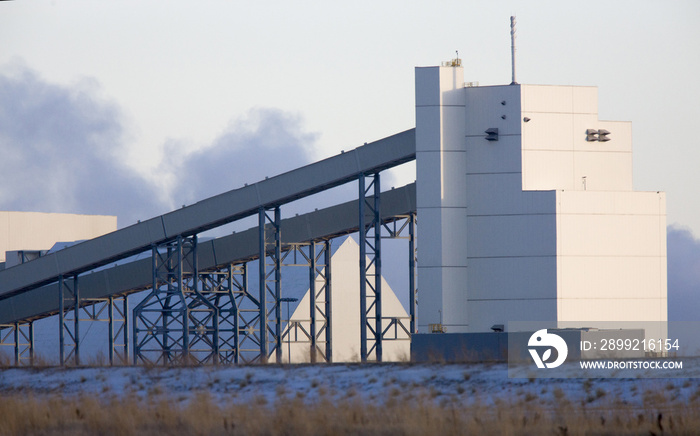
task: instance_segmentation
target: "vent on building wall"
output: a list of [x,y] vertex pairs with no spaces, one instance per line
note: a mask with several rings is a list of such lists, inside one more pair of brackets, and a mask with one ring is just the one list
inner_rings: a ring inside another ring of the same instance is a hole
[[486,135],[485,139],[488,141],[498,141],[499,139],[499,129],[497,128],[490,128],[485,131]]
[[586,142],[606,142],[611,140],[607,135],[611,133],[603,128],[598,130],[594,129],[586,129]]

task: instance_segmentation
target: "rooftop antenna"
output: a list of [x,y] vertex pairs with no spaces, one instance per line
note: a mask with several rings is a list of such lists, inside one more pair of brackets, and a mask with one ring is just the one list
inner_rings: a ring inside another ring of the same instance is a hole
[[511,49],[512,71],[512,81],[510,85],[517,84],[516,77],[515,53],[516,49],[515,50],[516,27],[515,29],[516,23],[516,17],[511,15],[510,19],[511,25],[510,23],[511,31],[510,30],[511,38]]

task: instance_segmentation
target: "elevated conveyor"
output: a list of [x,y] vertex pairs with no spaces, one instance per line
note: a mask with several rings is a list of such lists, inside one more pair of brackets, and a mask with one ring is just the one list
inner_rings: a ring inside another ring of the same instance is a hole
[[[283,248],[291,244],[328,239],[358,231],[358,201],[351,201],[345,203],[287,219],[281,221],[283,240]],[[150,288],[152,284],[152,261],[150,257],[83,274],[80,278],[81,296],[88,300],[133,293]],[[258,235],[259,231],[256,227],[245,231],[198,243],[198,255],[200,271],[216,270],[231,264],[240,263],[257,259],[259,255]],[[9,324],[19,321],[29,321],[55,314],[59,311],[58,294],[58,283],[52,283],[21,292],[0,300],[0,324]],[[385,192],[381,195],[383,222],[391,221],[398,217],[415,212],[416,208],[415,183]],[[69,247],[55,254],[71,249]]]
[[[148,250],[153,246],[161,244],[180,236],[191,236],[258,213],[261,208],[272,208],[355,180],[362,174],[375,173],[415,159],[415,129],[411,129],[359,147],[352,150],[262,181],[203,200],[192,205],[76,245],[0,272],[0,308],[12,304],[7,299],[55,282],[59,277],[80,274]],[[26,304],[40,304],[33,293],[31,299],[27,294]]]

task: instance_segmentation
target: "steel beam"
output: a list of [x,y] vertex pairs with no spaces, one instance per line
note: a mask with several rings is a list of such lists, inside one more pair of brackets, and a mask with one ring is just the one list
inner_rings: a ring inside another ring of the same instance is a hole
[[312,363],[318,362],[319,358],[326,362],[330,362],[332,358],[331,313],[331,279],[330,270],[331,248],[329,240],[292,244],[283,256],[282,267],[305,267],[308,271],[309,319],[288,320],[287,326],[283,333],[283,341],[309,344],[309,358]]
[[34,354],[34,343],[33,322],[29,321],[24,323],[16,322],[12,324],[6,324],[0,325],[0,347],[11,347],[15,366],[26,365],[32,365]]
[[382,310],[381,287],[381,244],[380,177],[379,173],[365,175],[361,174],[358,179],[359,183],[359,198],[360,274],[360,357],[362,362],[366,362],[373,352],[375,361],[382,361]]
[[263,356],[260,352],[263,332],[260,316],[260,300],[252,294],[248,284],[248,263],[231,265],[230,281],[232,297],[236,308],[232,309],[233,321],[235,335],[233,337],[236,347],[235,363],[248,363],[261,361]]
[[[80,345],[79,322],[79,282],[77,274],[70,277],[59,276],[59,284],[59,349],[59,365],[66,365],[72,358],[74,365],[80,365],[80,356],[79,349]],[[69,349],[66,354],[66,347]]]
[[417,317],[417,305],[418,291],[416,287],[417,282],[416,277],[417,267],[417,256],[416,235],[417,215],[416,213],[412,213],[409,218],[409,284],[410,325],[410,332],[413,334],[418,332],[417,328],[418,324]]
[[407,330],[412,334],[417,332],[417,312],[416,308],[417,302],[416,276],[417,254],[416,244],[417,216],[415,212],[402,216],[395,216],[396,219],[390,222],[386,222],[382,225],[385,235],[381,237],[388,239],[403,239],[408,240],[408,261],[409,287],[408,291],[409,297],[409,306],[410,326]]
[[133,309],[133,359],[135,364],[139,362],[159,364],[215,362],[218,358],[218,313],[216,308],[204,298],[199,290],[199,276],[197,266],[197,237],[178,237],[174,240],[152,248],[153,282],[151,293]]
[[128,321],[129,315],[128,298],[127,294],[122,296],[110,296],[107,301],[109,318],[108,317],[109,326],[108,330],[109,348],[109,361],[110,365],[121,364],[128,364],[129,354]]
[[281,215],[279,207],[275,207],[270,215],[269,211],[263,208],[259,209],[259,245],[260,249],[258,261],[259,265],[259,289],[261,337],[260,352],[262,361],[266,363],[274,350],[276,362],[281,363],[282,359],[281,304],[280,306],[281,290]]

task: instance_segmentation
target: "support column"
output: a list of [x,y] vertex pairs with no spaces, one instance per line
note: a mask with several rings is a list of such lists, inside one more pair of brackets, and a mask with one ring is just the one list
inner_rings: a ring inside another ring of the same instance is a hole
[[360,357],[362,362],[366,362],[373,351],[377,362],[382,360],[381,260],[381,227],[380,204],[380,178],[379,173],[369,175],[361,174],[359,178],[359,220],[360,250],[360,323]]
[[[125,295],[120,297],[111,296],[107,298],[109,330],[109,361],[110,365],[114,365],[118,363],[123,364],[127,364],[129,355],[128,348],[128,296]],[[118,307],[121,301],[122,308]]]
[[409,220],[409,288],[410,322],[410,330],[411,334],[417,333],[417,328],[418,324],[417,319],[417,299],[416,278],[417,253],[416,244],[416,231],[417,217],[415,213],[410,215]]
[[263,356],[260,352],[261,348],[263,328],[260,319],[260,301],[252,294],[248,284],[248,263],[230,265],[229,286],[231,305],[229,320],[232,325],[231,343],[233,347],[232,359],[234,363],[249,363],[262,361]]
[[[312,241],[309,245],[309,305],[310,317],[310,345],[309,349],[310,353],[310,359],[311,363],[316,363],[317,357],[317,343],[316,320],[317,305],[316,300],[316,278],[317,266],[316,243]],[[291,356],[289,356],[290,361],[291,363]]]
[[142,362],[154,364],[166,364],[180,362],[189,362],[202,363],[217,360],[218,310],[200,294],[199,287],[199,275],[197,269],[197,236],[187,237],[179,236],[173,240],[152,248],[153,282],[151,293],[135,307],[133,313],[133,357],[134,363]]
[[[79,306],[80,302],[78,280],[78,275],[73,275],[71,279],[61,275],[58,282],[59,290],[59,362],[63,367],[71,358],[76,365],[80,365],[79,348]],[[70,350],[66,354],[66,347]]]
[[20,338],[19,323],[15,321],[14,326],[14,356],[15,365],[16,367],[19,363],[20,359]]
[[310,275],[309,279],[310,287],[309,293],[310,299],[310,335],[310,359],[313,364],[321,357],[325,362],[331,362],[332,358],[331,291],[330,273],[331,269],[331,256],[330,241],[326,240],[321,246],[316,242],[311,242],[309,246],[309,269]]
[[325,240],[324,243],[323,249],[325,264],[324,286],[323,290],[324,300],[324,305],[325,323],[319,334],[324,333],[325,335],[325,358],[328,363],[332,362],[332,340],[332,302],[331,267],[331,244],[329,240]]
[[274,350],[276,362],[280,363],[282,359],[281,307],[280,303],[281,293],[281,241],[280,226],[281,216],[279,207],[275,207],[272,216],[262,207],[259,211],[259,282],[261,340],[260,349],[262,361],[266,362]]
[[27,364],[31,366],[33,363],[34,344],[33,327],[33,321],[20,321],[10,324],[6,324],[0,325],[0,347],[12,347],[14,358],[14,365],[18,366]]
[[74,361],[76,366],[80,366],[80,328],[79,330],[80,322],[80,295],[79,290],[78,279],[77,274],[74,278],[74,303],[73,307],[74,327]]

